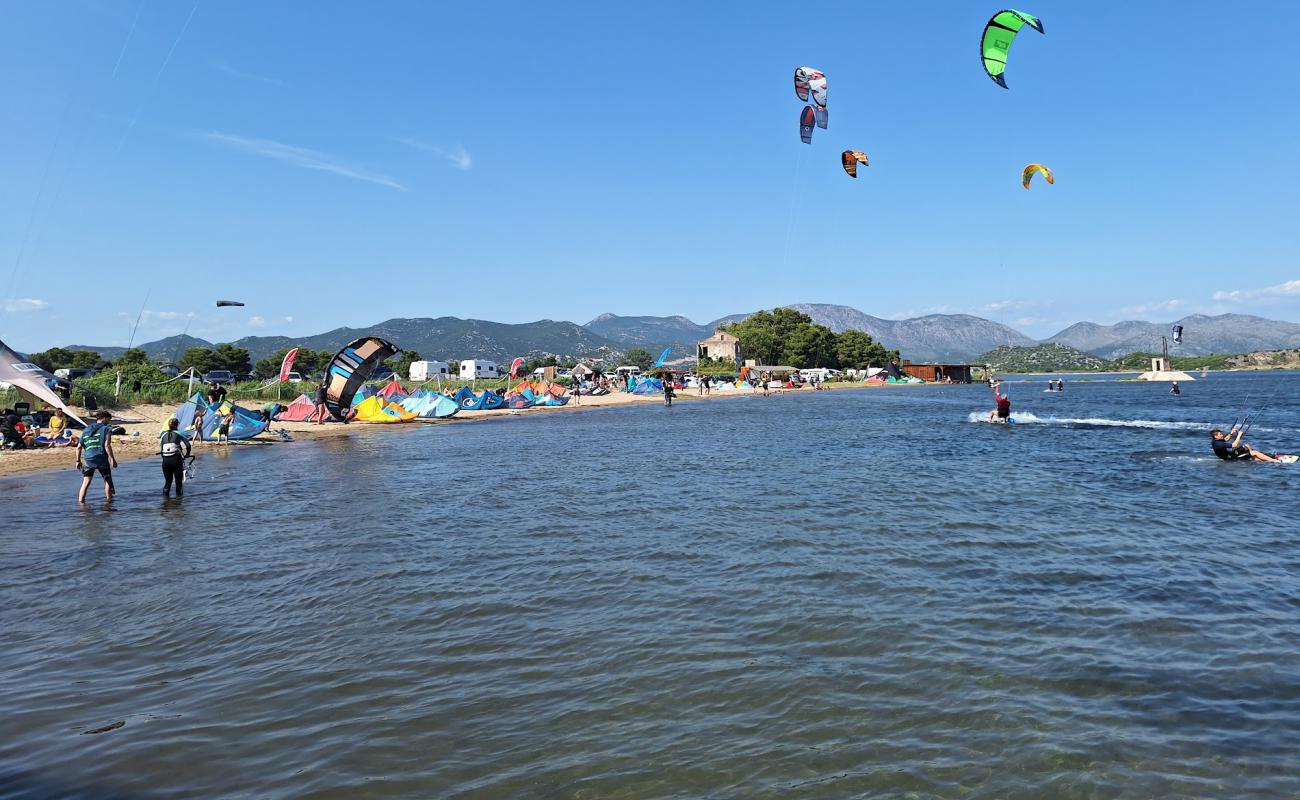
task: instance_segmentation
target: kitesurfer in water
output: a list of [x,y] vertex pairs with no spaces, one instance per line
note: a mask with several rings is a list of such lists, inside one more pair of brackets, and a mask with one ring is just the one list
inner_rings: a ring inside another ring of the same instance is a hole
[[1170,390],[1170,394],[1176,396],[1181,395],[1181,390],[1179,385],[1177,381],[1174,381]]
[[1226,435],[1220,428],[1215,428],[1210,432],[1214,454],[1219,458],[1227,461],[1248,460],[1276,463],[1277,459],[1250,446],[1241,442],[1244,431],[1234,427]]
[[1011,416],[1011,402],[1009,396],[1002,395],[1000,391],[1000,381],[994,384],[996,408],[990,413],[989,422],[1009,423]]

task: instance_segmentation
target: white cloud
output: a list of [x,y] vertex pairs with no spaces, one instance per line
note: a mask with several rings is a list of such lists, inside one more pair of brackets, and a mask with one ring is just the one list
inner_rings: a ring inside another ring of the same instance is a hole
[[266,326],[266,321],[263,317],[255,315],[248,320],[249,327],[258,328]]
[[986,304],[979,309],[983,312],[998,312],[1025,309],[1035,307],[1039,304],[1030,301],[1022,300],[1004,300],[993,302]]
[[204,139],[235,150],[257,156],[285,162],[304,169],[321,171],[406,192],[407,188],[395,179],[386,175],[343,163],[329,154],[272,140],[253,138],[213,131],[201,134]]
[[1218,301],[1241,302],[1248,302],[1258,300],[1275,300],[1289,298],[1300,297],[1300,280],[1292,280],[1273,286],[1251,290],[1218,291],[1212,295],[1212,299]]
[[407,137],[400,137],[393,140],[399,143],[426,152],[435,154],[446,160],[455,168],[462,171],[469,171],[473,165],[473,160],[471,156],[463,146],[459,145],[450,150],[415,139]]
[[278,79],[247,72],[237,69],[223,60],[215,62],[212,66],[219,71],[232,77],[259,82],[270,85],[279,86],[285,86],[284,82]]
[[1126,307],[1120,310],[1124,314],[1147,314],[1159,312],[1164,312],[1175,311],[1184,305],[1184,301],[1180,299],[1171,299],[1166,301],[1144,304],[1140,304]]
[[37,311],[43,310],[49,307],[49,302],[40,299],[28,298],[11,298],[0,301],[0,309],[6,312],[17,313]]
[[294,321],[294,317],[292,316],[285,316],[284,319],[286,323],[293,323]]
[[142,319],[146,321],[169,321],[189,318],[194,316],[192,312],[163,311],[145,310],[142,315]]

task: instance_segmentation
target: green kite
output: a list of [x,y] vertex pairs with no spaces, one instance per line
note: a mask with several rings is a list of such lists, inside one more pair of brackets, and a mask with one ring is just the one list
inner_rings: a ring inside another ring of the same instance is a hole
[[981,46],[981,54],[984,68],[991,79],[1006,90],[1007,87],[1004,76],[1010,46],[1021,28],[1027,24],[1040,33],[1044,33],[1042,22],[1037,18],[1026,13],[1010,9],[997,12],[988,22],[983,32]]

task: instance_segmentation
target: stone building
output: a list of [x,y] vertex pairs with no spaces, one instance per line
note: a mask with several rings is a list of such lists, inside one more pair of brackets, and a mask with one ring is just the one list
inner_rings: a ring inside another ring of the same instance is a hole
[[738,365],[741,360],[741,351],[739,339],[735,336],[718,329],[712,336],[697,343],[697,357],[701,359],[707,358],[715,360],[729,360]]

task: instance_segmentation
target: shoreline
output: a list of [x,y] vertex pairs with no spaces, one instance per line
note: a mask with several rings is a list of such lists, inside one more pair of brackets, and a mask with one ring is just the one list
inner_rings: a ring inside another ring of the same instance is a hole
[[[571,402],[565,406],[461,411],[451,418],[418,420],[408,423],[327,423],[275,421],[267,428],[269,432],[284,430],[294,438],[290,442],[262,434],[252,439],[221,446],[206,442],[195,443],[194,452],[203,453],[221,447],[266,447],[340,436],[363,435],[372,430],[411,429],[426,425],[461,424],[497,417],[533,413],[576,412],[591,409],[654,404],[662,404],[662,395],[641,395],[615,393],[601,396],[583,396],[579,405]],[[119,464],[156,457],[158,436],[175,409],[171,406],[145,404],[116,409],[113,424],[124,428],[127,433],[113,437],[113,448]],[[70,469],[76,464],[76,447],[57,447],[34,450],[6,451],[0,454],[0,480]],[[720,390],[706,396],[697,395],[690,389],[683,389],[676,395],[675,402],[705,402],[736,397],[760,397],[758,390]],[[870,384],[826,385],[828,392],[889,387]],[[813,389],[806,386],[799,389],[779,390],[780,394],[813,393]],[[245,407],[254,408],[261,402],[249,401]],[[940,386],[948,384],[912,384],[908,386]],[[230,398],[235,404],[243,404],[238,398]]]

